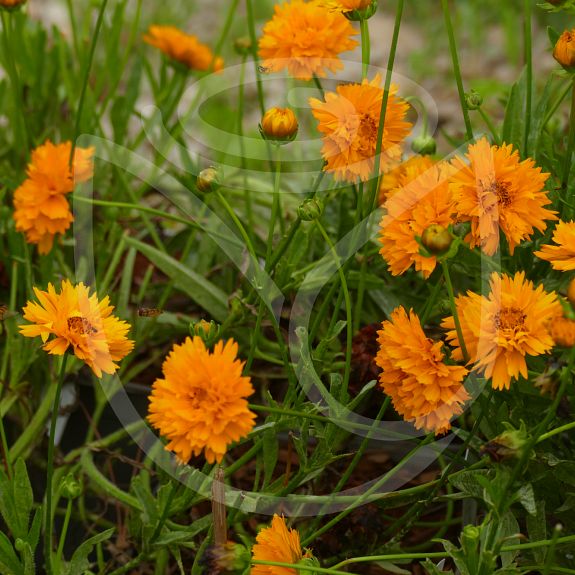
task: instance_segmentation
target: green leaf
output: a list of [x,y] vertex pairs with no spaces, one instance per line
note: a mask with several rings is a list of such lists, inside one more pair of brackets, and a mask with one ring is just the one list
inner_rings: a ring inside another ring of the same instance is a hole
[[43,513],[43,507],[39,507],[36,511],[28,534],[27,540],[31,547],[33,551],[35,550],[38,545],[40,537],[42,523]]
[[30,516],[33,506],[34,501],[32,488],[29,479],[25,463],[23,459],[19,457],[14,466],[13,491],[16,508],[19,517],[18,522],[23,532],[17,535],[13,534],[17,537],[25,538],[28,533],[28,528]]
[[228,314],[227,296],[221,289],[202,276],[189,269],[175,259],[151,246],[129,237],[125,240],[145,256],[175,283],[176,287],[185,293],[212,316],[216,320],[220,322],[224,321]]
[[262,437],[263,445],[264,484],[264,486],[267,486],[271,480],[277,463],[279,447],[278,445],[277,432],[273,429],[269,429],[264,432]]
[[[541,499],[537,501],[535,514],[528,515],[526,519],[527,530],[530,542],[542,541],[547,538],[547,525],[545,511],[545,500]],[[543,547],[530,550],[537,564],[543,564],[546,556],[546,549]]]
[[560,33],[551,26],[547,26],[547,34],[552,48],[553,47],[554,48],[556,43],[560,36]]
[[512,86],[507,104],[503,126],[502,139],[504,143],[511,144],[517,149],[521,149],[524,141],[525,129],[525,121],[526,113],[525,109],[526,93],[526,76],[524,68],[518,81]]
[[487,476],[487,472],[482,470],[476,471],[465,471],[449,478],[449,482],[457,489],[469,497],[477,498],[481,498],[483,494],[483,487],[479,479],[479,477],[483,478]]
[[531,483],[527,483],[520,488],[517,493],[519,501],[530,515],[535,515],[537,512],[537,508],[534,491]]
[[24,575],[24,570],[9,539],[4,533],[0,532],[0,572],[4,575]]
[[149,486],[144,483],[144,478],[142,474],[138,474],[131,482],[131,489],[134,493],[141,504],[143,509],[142,519],[144,526],[149,525],[155,525],[159,519],[159,512],[156,499],[152,495]]
[[85,541],[77,548],[72,557],[67,570],[67,575],[83,575],[84,572],[89,569],[91,564],[88,558],[94,547],[96,545],[110,538],[116,529],[111,528],[90,538]]

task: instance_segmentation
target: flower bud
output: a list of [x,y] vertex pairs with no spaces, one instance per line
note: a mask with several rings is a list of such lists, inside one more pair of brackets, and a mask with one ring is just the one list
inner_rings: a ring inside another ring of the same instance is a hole
[[304,557],[296,564],[300,566],[298,570],[299,575],[315,575],[317,572],[305,568],[305,566],[316,567],[320,566],[318,559],[313,556],[310,550],[306,549]]
[[204,342],[207,347],[211,347],[216,341],[220,339],[221,329],[219,325],[212,320],[208,322],[202,319],[190,324],[190,331],[193,336],[199,336]]
[[205,194],[216,191],[220,186],[220,174],[217,168],[212,166],[201,171],[198,176],[196,181],[197,189],[201,193]]
[[482,106],[483,102],[483,97],[479,93],[474,90],[469,91],[471,92],[465,94],[465,99],[468,110],[477,110]]
[[312,221],[317,219],[321,217],[323,210],[324,206],[322,201],[318,198],[308,198],[298,207],[297,212],[299,218],[303,221]]
[[566,70],[571,71],[575,68],[575,30],[564,31],[556,42],[553,52],[553,56],[558,63]]
[[413,151],[418,154],[425,155],[431,155],[435,154],[437,146],[434,138],[431,135],[425,134],[419,136],[415,138],[411,146]]
[[247,56],[251,53],[252,49],[252,42],[250,37],[245,36],[236,39],[234,43],[234,48],[237,54],[243,56]]
[[8,10],[12,10],[16,9],[25,4],[27,0],[0,0],[0,8],[2,8]]
[[64,477],[61,486],[61,490],[62,496],[68,499],[75,499],[81,495],[82,491],[82,487],[80,483],[74,476],[71,472]]
[[504,424],[507,428],[507,430],[481,447],[481,451],[486,453],[496,462],[513,458],[521,458],[529,441],[529,437],[525,427],[522,423],[520,429],[514,429],[510,424]]
[[207,567],[206,571],[207,575],[216,575],[226,572],[233,572],[242,573],[249,567],[251,559],[250,551],[243,545],[230,541],[222,545],[215,544],[208,547],[205,552],[202,561]]
[[344,15],[351,21],[357,21],[366,20],[372,17],[376,13],[378,6],[378,0],[347,0],[343,2],[344,6],[347,5],[353,6],[351,10],[344,11]]
[[283,108],[273,107],[266,112],[262,120],[260,127],[260,132],[265,139],[279,143],[286,143],[294,140],[297,135],[298,129],[298,122],[294,113],[290,108]]
[[432,224],[425,229],[422,235],[421,240],[422,245],[431,253],[435,255],[439,255],[444,253],[449,250],[450,247],[453,240],[453,237],[447,229],[438,224]]

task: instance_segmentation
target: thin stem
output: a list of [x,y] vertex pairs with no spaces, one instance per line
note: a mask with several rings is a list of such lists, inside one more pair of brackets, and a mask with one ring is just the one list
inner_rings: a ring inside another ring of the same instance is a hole
[[370,43],[369,27],[368,20],[363,17],[360,21],[361,40],[362,58],[362,80],[365,80],[367,78],[370,61],[370,54],[371,50]]
[[257,266],[257,256],[254,248],[250,238],[245,228],[235,213],[233,209],[219,190],[215,192],[216,196],[234,223],[241,235],[245,243],[248,250],[254,261],[254,265]]
[[465,365],[469,361],[469,357],[462,331],[461,325],[456,305],[453,287],[450,276],[449,267],[446,261],[444,259],[441,263],[448,292],[450,305],[454,320],[460,346],[462,351],[463,358]]
[[54,468],[55,430],[59,412],[60,397],[65,377],[68,355],[66,352],[63,356],[52,411],[50,427],[50,433],[48,446],[47,465],[46,502],[45,529],[45,547],[44,551],[45,555],[46,568],[48,575],[52,574],[52,534],[53,526],[52,503],[52,484]]
[[346,351],[344,377],[340,397],[340,401],[344,402],[347,398],[347,390],[349,382],[351,370],[351,358],[353,342],[353,328],[352,307],[351,300],[344,271],[340,261],[340,258],[329,236],[319,220],[316,220],[316,224],[319,230],[326,242],[338,267],[337,271],[340,279],[345,305],[346,315]]
[[525,52],[524,57],[526,68],[526,104],[525,127],[524,156],[527,157],[529,153],[529,141],[531,121],[532,107],[533,75],[532,40],[532,0],[524,0],[524,48]]
[[449,40],[450,53],[452,58],[453,70],[457,85],[460,102],[466,128],[466,135],[468,140],[473,140],[473,131],[468,109],[465,98],[465,95],[455,38],[451,18],[449,4],[448,0],[441,0],[444,17]]
[[478,107],[478,111],[480,115],[484,121],[492,136],[494,144],[499,145],[500,143],[500,139],[496,129],[494,125],[489,117],[485,112],[482,107]]
[[[572,95],[569,122],[569,127],[568,142],[563,165],[562,180],[561,189],[566,192],[568,188],[569,180],[571,169],[572,157],[575,144],[575,80],[573,80],[571,84]],[[567,209],[565,218],[569,220],[572,214],[572,209]]]
[[258,43],[255,27],[255,19],[253,9],[252,0],[246,0],[246,11],[248,24],[249,34],[251,42],[252,54],[255,68],[258,99],[262,118],[265,113],[265,106],[263,88],[261,78],[261,74],[259,66]]
[[393,33],[388,61],[380,114],[376,144],[373,178],[374,181],[369,205],[370,207],[370,212],[374,211],[377,205],[380,179],[381,156],[386,115],[392,76],[399,36],[404,5],[404,0],[398,0],[397,5]]
[[252,205],[251,191],[248,186],[247,177],[247,168],[245,148],[243,124],[245,101],[245,73],[247,56],[243,56],[241,65],[238,92],[238,133],[240,149],[240,155],[245,203],[248,227],[250,235],[254,233],[254,221]]
[[561,426],[541,435],[537,440],[537,444],[542,442],[554,436],[572,429],[575,428],[575,422],[572,422]]
[[81,123],[90,74],[94,58],[96,48],[103,21],[104,14],[109,0],[102,0],[92,40],[88,61],[84,71],[84,74],[82,86],[76,114],[76,119],[69,162],[71,167],[73,164],[73,160],[75,152],[77,138],[79,137],[81,128]]
[[60,572],[60,565],[67,533],[69,525],[72,512],[72,505],[73,501],[71,497],[68,500],[63,526],[60,534],[60,538],[55,559],[55,572],[58,573]]

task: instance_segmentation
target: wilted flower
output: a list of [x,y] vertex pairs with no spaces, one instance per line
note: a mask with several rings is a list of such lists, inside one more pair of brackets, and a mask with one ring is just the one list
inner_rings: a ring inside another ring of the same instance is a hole
[[[550,321],[562,315],[562,309],[555,292],[547,293],[542,286],[535,288],[532,282],[525,279],[525,272],[517,272],[514,277],[493,273],[490,282],[490,292],[488,297],[471,292],[456,297],[456,305],[464,341],[475,371],[492,380],[492,387],[496,389],[509,389],[512,379],[528,376],[526,356],[537,356],[549,352],[554,344],[550,331]],[[463,356],[453,316],[442,321],[442,327],[449,330],[447,336],[451,345],[455,347],[453,358],[462,361]]]
[[506,236],[510,252],[522,241],[528,239],[535,230],[544,231],[547,226],[544,220],[557,220],[556,213],[543,207],[551,203],[544,186],[549,174],[542,172],[530,158],[520,162],[519,154],[511,145],[491,146],[485,137],[469,146],[467,156],[469,163],[460,158],[456,158],[451,162],[456,170],[451,178],[451,187],[456,202],[458,220],[471,222],[471,231],[466,240],[470,242],[471,247],[479,246],[486,255],[494,255],[499,248],[500,230]]
[[[323,102],[315,98],[310,99],[313,114],[318,122],[318,129],[323,135],[322,154],[327,163],[325,170],[333,174],[337,181],[343,180],[354,183],[359,179],[365,182],[373,176],[381,109],[384,91],[380,86],[382,78],[378,74],[371,82],[366,79],[360,84],[346,84],[337,86],[337,93],[327,92]],[[387,104],[381,149],[380,174],[395,165],[401,156],[401,144],[410,131],[412,125],[404,120],[410,105],[396,95],[397,87],[392,84]]]
[[376,363],[383,370],[379,377],[380,384],[386,394],[391,397],[395,410],[407,421],[412,421],[417,429],[423,429],[428,432],[443,433],[451,428],[450,419],[462,413],[462,404],[470,398],[461,382],[468,371],[463,367],[446,364],[441,342],[434,342],[425,336],[418,317],[412,310],[408,314],[403,307],[399,307],[392,313],[389,321],[384,321],[378,338],[379,346]]
[[249,410],[246,398],[254,392],[249,376],[242,376],[243,363],[237,359],[238,345],[231,339],[225,343],[219,340],[212,353],[207,349],[201,337],[195,336],[185,340],[183,344],[174,346],[163,365],[163,378],[155,380],[149,400],[150,400],[148,420],[169,441],[165,449],[174,451],[180,463],[187,463],[192,455],[199,455],[203,451],[208,463],[220,462],[230,444],[247,435],[254,425],[255,415]]
[[271,72],[276,72],[286,68],[293,77],[309,81],[314,75],[325,78],[326,70],[334,72],[343,68],[338,56],[342,52],[355,48],[359,43],[351,38],[356,32],[348,20],[342,15],[321,6],[317,1],[292,0],[275,6],[273,19],[264,25],[263,34],[259,42],[259,52],[264,67]]
[[20,326],[20,333],[27,337],[41,337],[44,344],[42,348],[51,354],[62,355],[71,347],[75,355],[89,366],[98,377],[102,377],[102,372],[112,374],[119,368],[116,363],[132,351],[135,343],[126,337],[130,328],[129,324],[112,315],[114,307],[110,305],[109,297],[99,300],[96,293],[89,295],[89,288],[82,283],[73,286],[67,279],[61,283],[61,292],[57,292],[52,284],[48,284],[48,291],[43,291],[33,288],[39,303],[29,301],[23,311],[23,317],[32,324]]
[[42,255],[50,252],[56,234],[64,234],[71,224],[73,218],[66,195],[74,190],[75,184],[87,181],[93,174],[93,148],[86,149],[76,148],[72,168],[70,167],[71,141],[56,145],[49,141],[32,151],[31,161],[27,169],[28,179],[14,192],[14,218],[16,225],[16,230],[25,233],[27,242],[38,245],[38,250]]
[[212,69],[219,72],[223,67],[223,59],[219,57],[214,60],[213,54],[209,47],[201,43],[196,36],[187,34],[175,27],[171,26],[161,26],[155,25],[150,27],[148,33],[144,37],[144,41],[162,51],[166,56],[192,70],[205,71]]

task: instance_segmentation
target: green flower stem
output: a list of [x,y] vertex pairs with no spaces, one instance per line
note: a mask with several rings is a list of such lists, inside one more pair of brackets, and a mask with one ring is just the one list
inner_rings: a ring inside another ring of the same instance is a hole
[[252,560],[251,563],[254,565],[260,565],[284,567],[292,568],[298,572],[303,571],[308,572],[308,571],[320,573],[324,573],[334,575],[357,575],[347,571],[341,571],[331,568],[324,568],[313,565],[305,564],[306,565],[298,564],[284,563],[280,562],[256,560]]
[[378,128],[374,163],[373,180],[373,186],[369,205],[371,212],[374,211],[377,205],[380,180],[380,176],[381,156],[386,115],[392,76],[400,30],[404,4],[404,0],[398,0],[396,10],[394,28],[388,61],[382,101],[380,112],[380,118]]
[[478,107],[478,111],[480,115],[484,121],[487,127],[491,134],[494,144],[499,145],[500,143],[500,138],[494,125],[489,117],[485,112],[482,107]]
[[229,5],[228,13],[218,40],[216,44],[213,52],[212,69],[218,56],[220,56],[224,44],[229,34],[232,25],[234,21],[237,17],[237,8],[240,0],[232,0]]
[[367,19],[363,18],[360,21],[361,40],[362,58],[362,80],[366,79],[368,74],[368,70],[370,63],[370,54],[371,50],[370,45],[369,24]]
[[19,76],[14,59],[14,51],[15,47],[11,46],[10,35],[11,37],[10,22],[10,18],[5,10],[0,10],[3,28],[3,32],[2,36],[4,45],[3,48],[5,55],[7,69],[7,73],[10,79],[13,97],[15,115],[13,125],[16,147],[27,156],[29,145],[29,138],[27,128],[26,113],[24,109],[22,100],[23,96],[23,92]]
[[427,298],[426,303],[422,312],[420,315],[420,323],[424,327],[432,312],[442,286],[441,277],[435,284],[429,297]]
[[[571,171],[572,157],[575,145],[575,78],[571,83],[571,88],[572,92],[571,99],[571,104],[569,122],[568,142],[563,165],[561,189],[562,191],[566,192],[568,188],[570,173]],[[572,216],[573,210],[570,208],[564,211],[566,212],[564,218],[567,222]]]
[[60,535],[60,537],[54,563],[54,572],[58,574],[60,571],[60,567],[62,555],[68,529],[72,512],[72,506],[73,502],[70,497],[68,500],[63,526]]
[[219,190],[214,193],[236,226],[245,243],[245,245],[253,259],[254,266],[258,266],[257,256],[250,237],[245,228],[236,214],[233,209]]
[[473,131],[468,108],[466,103],[462,77],[452,23],[449,5],[449,0],[441,0],[445,23],[448,35],[450,51],[452,59],[453,69],[456,81],[461,107],[466,128],[466,135],[468,140],[473,140]]
[[340,264],[340,259],[330,238],[319,219],[315,222],[326,243],[329,247],[335,262],[338,267],[338,273],[340,280],[345,304],[346,316],[346,351],[344,376],[339,400],[343,403],[346,403],[348,394],[347,392],[351,371],[351,361],[353,334],[352,313],[352,305],[346,279],[343,268]]
[[533,0],[524,0],[524,57],[526,69],[526,103],[525,126],[524,157],[529,156],[529,140],[531,123],[532,107],[533,75],[532,40],[532,4]]
[[178,481],[172,481],[171,488],[167,500],[157,525],[150,539],[150,545],[154,543],[158,538],[161,534],[162,529],[167,519],[168,519],[170,510],[172,506],[173,501],[178,490]]
[[53,404],[50,427],[50,433],[48,446],[47,463],[46,504],[44,542],[44,549],[46,568],[48,575],[52,574],[52,535],[53,525],[52,502],[53,488],[52,484],[54,469],[55,430],[59,412],[60,397],[66,373],[66,367],[68,354],[64,353],[61,363],[60,372]]
[[546,114],[542,123],[541,132],[555,114],[557,110],[564,100],[569,92],[572,88],[572,81],[568,81],[561,92],[554,102],[550,107]]
[[565,432],[575,428],[575,422],[571,422],[571,423],[561,426],[539,436],[537,440],[537,444],[542,442],[554,436]]
[[450,305],[453,316],[457,334],[463,357],[463,360],[466,365],[469,360],[469,356],[463,336],[460,320],[457,310],[452,282],[451,281],[448,263],[444,259],[441,263],[449,298]]
[[261,72],[259,66],[258,43],[255,26],[255,18],[253,9],[252,0],[246,0],[246,11],[249,33],[251,44],[253,60],[255,68],[257,90],[258,100],[262,117],[265,113],[265,105],[263,88],[261,78]]
[[78,36],[78,32],[79,28],[78,26],[74,8],[74,4],[73,0],[66,0],[70,22],[70,26],[72,33],[72,37],[75,54],[77,59],[81,58],[80,57],[80,50]]
[[74,157],[77,139],[80,135],[82,128],[82,123],[81,125],[88,85],[96,48],[104,17],[104,14],[109,0],[102,0],[99,11],[93,36],[88,59],[84,72],[81,90],[77,108],[75,125],[69,162],[72,167]]
[[275,168],[275,172],[272,209],[268,232],[266,258],[266,269],[269,269],[273,248],[273,241],[276,224],[277,219],[280,213],[281,206],[280,205],[281,164],[281,145],[276,145]]

